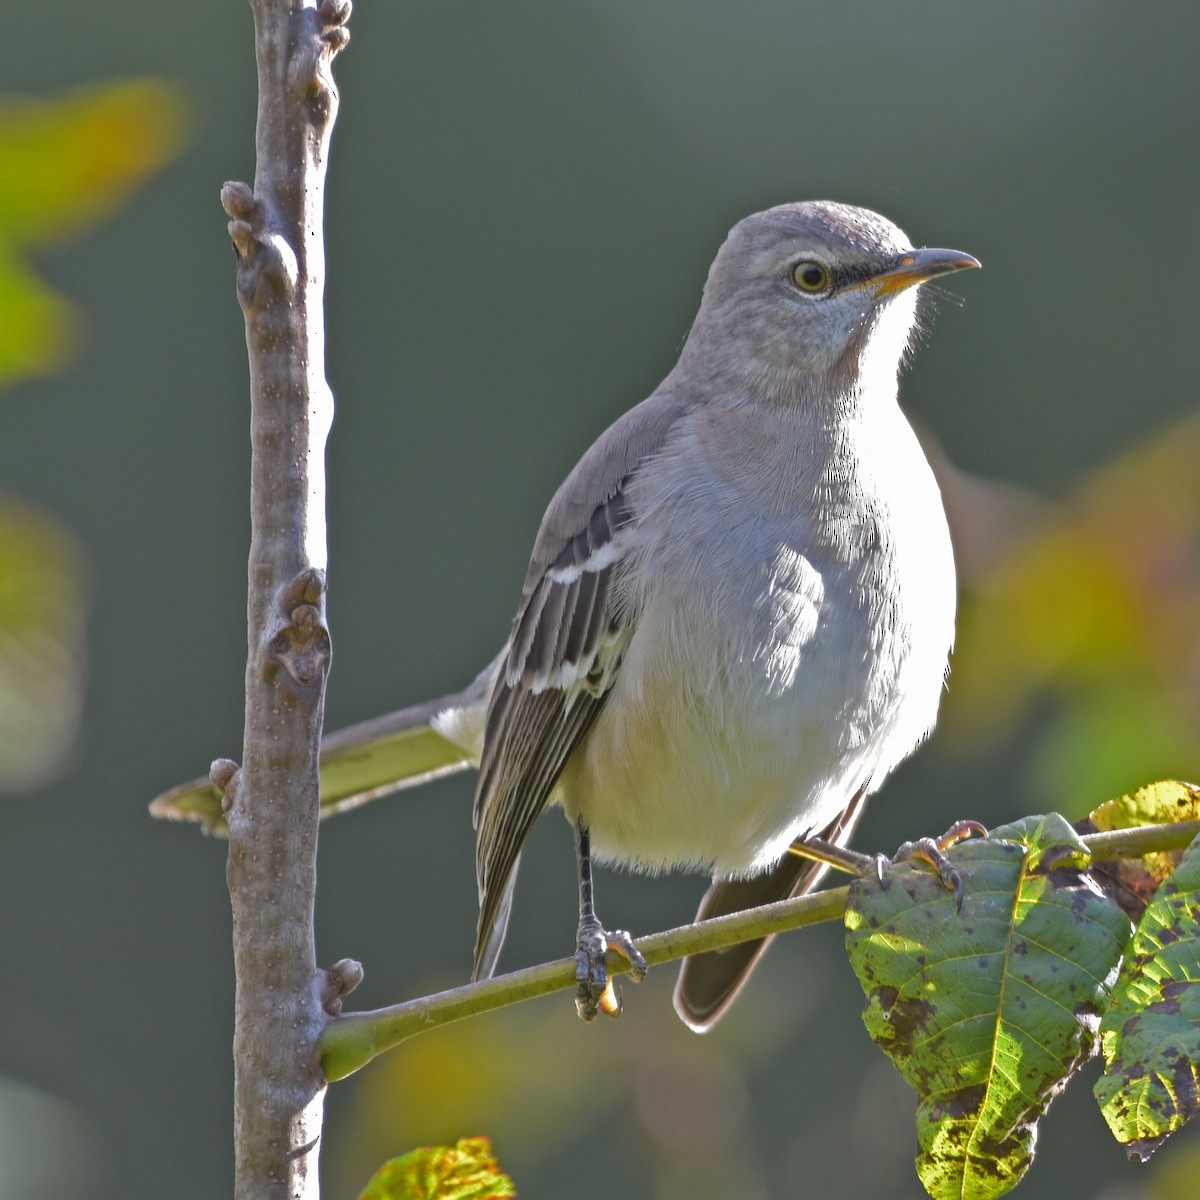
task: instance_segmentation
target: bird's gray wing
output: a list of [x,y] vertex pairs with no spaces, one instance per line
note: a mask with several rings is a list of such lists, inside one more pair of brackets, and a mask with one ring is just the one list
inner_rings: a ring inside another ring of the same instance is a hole
[[477,832],[476,858],[480,900],[474,977],[490,975],[504,935],[517,863],[525,839],[550,796],[567,761],[603,707],[638,619],[619,585],[638,535],[625,493],[626,483],[662,446],[684,408],[668,394],[657,393],[615,423],[585,455],[551,501],[536,542],[507,653],[488,705],[474,815]]

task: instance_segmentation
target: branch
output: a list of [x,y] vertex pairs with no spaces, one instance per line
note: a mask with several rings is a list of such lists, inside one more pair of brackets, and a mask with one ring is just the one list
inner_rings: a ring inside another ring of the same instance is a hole
[[228,182],[221,193],[237,258],[237,291],[245,318],[250,380],[252,457],[245,729],[242,766],[219,759],[210,775],[224,795],[229,831],[228,880],[232,903],[236,994],[234,1046],[236,1196],[241,1200],[313,1199],[318,1195],[317,1156],[325,1083],[313,1050],[327,1017],[323,1005],[329,981],[316,970],[313,921],[319,792],[318,760],[330,642],[325,620],[325,444],[334,409],[324,372],[322,209],[327,152],[337,105],[330,61],[346,42],[350,0],[253,0],[259,87],[255,187]]
[[[318,1044],[326,1078],[332,1082],[349,1075],[383,1052],[416,1034],[441,1025],[575,986],[575,960],[563,959],[370,1012],[346,1014],[329,1023]],[[692,924],[637,939],[635,944],[650,966],[819,923],[840,919],[850,890],[847,885]],[[1082,839],[1096,861],[1137,857],[1151,852],[1184,849],[1200,832],[1200,820],[1140,827],[1086,835]],[[611,976],[627,971],[629,963],[620,954],[610,954],[606,966]]]

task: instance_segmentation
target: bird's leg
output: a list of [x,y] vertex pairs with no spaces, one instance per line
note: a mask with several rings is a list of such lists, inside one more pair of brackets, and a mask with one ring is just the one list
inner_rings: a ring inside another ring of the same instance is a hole
[[580,906],[576,958],[576,1008],[581,1020],[591,1021],[601,1009],[610,1017],[620,1016],[621,998],[606,970],[605,958],[609,949],[621,953],[630,963],[629,975],[636,983],[645,978],[648,967],[627,931],[606,931],[596,915],[594,904],[589,830],[577,823],[576,832]]
[[890,859],[883,855],[864,855],[819,838],[796,839],[789,848],[790,853],[830,865],[847,873],[862,876],[874,875],[881,880],[886,867],[894,863],[918,860],[928,863],[944,886],[955,893],[957,905],[961,908],[964,887],[959,873],[943,851],[976,833],[988,837],[986,828],[976,821],[962,820],[957,822],[939,838],[922,838],[904,843]]
[[845,873],[863,877],[876,873],[878,856],[862,854],[831,841],[816,837],[798,838],[789,845],[788,853],[833,867]]

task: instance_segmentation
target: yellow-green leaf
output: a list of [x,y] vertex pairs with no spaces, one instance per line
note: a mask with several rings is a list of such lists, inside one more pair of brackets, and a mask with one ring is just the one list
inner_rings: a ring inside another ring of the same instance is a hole
[[1176,780],[1166,780],[1146,785],[1120,797],[1104,802],[1089,815],[1089,820],[1097,831],[1104,831],[1134,828],[1145,825],[1172,823],[1200,819],[1200,787]]
[[500,1169],[486,1137],[460,1138],[454,1146],[424,1147],[389,1161],[377,1171],[360,1194],[359,1200],[500,1200],[518,1195],[512,1182]]
[[[1159,781],[1097,806],[1078,827],[1083,832],[1106,832],[1149,825],[1182,822],[1200,819],[1200,787],[1177,781]],[[1135,922],[1140,920],[1145,907],[1158,887],[1176,869],[1181,857],[1181,851],[1163,851],[1126,859],[1117,859],[1098,864],[1097,871],[1109,880],[1111,893]]]

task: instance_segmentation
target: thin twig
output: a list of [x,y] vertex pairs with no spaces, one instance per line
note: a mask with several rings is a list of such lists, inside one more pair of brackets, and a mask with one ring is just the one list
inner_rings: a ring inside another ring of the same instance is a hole
[[[575,959],[562,959],[378,1010],[341,1016],[329,1025],[320,1039],[321,1060],[328,1080],[334,1081],[353,1073],[379,1054],[411,1036],[448,1023],[575,986]],[[637,939],[635,945],[652,965],[806,926],[841,919],[850,888],[843,886],[692,924]],[[1098,861],[1184,848],[1200,833],[1200,820],[1085,835],[1082,840]],[[607,965],[611,974],[621,973],[628,965],[621,955],[611,954]]]

